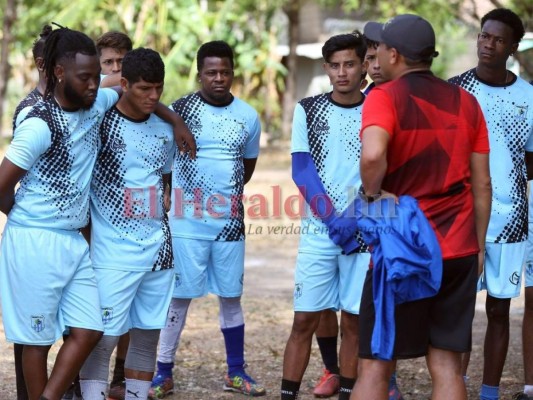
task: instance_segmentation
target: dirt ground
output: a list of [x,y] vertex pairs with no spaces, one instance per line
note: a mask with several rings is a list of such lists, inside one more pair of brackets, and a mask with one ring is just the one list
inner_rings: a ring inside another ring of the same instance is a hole
[[[259,159],[256,173],[246,188],[246,195],[264,195],[268,200],[268,217],[246,218],[247,234],[245,288],[243,299],[246,327],[246,360],[249,366],[247,371],[267,388],[267,399],[278,399],[284,349],[291,327],[293,314],[292,309],[293,274],[298,241],[298,220],[277,212],[276,192],[284,200],[298,193],[290,178],[289,149],[284,147],[275,151],[264,151]],[[218,321],[218,303],[214,296],[193,301],[175,361],[174,377],[177,385],[174,395],[167,397],[172,400],[239,399],[242,395],[222,392],[222,379],[225,372],[225,356],[223,340]],[[510,399],[511,395],[522,388],[523,376],[521,353],[521,323],[523,312],[523,297],[512,301],[511,336],[508,355],[501,383],[501,399]],[[430,398],[430,383],[424,359],[398,362],[398,382],[406,400],[424,400]],[[482,353],[486,319],[484,313],[484,294],[480,293],[478,299],[473,334],[473,350],[468,374],[470,378],[468,384],[469,399],[477,399],[481,380],[483,360]],[[16,399],[12,345],[6,342],[0,325],[0,400]],[[318,349],[314,342],[310,361],[301,388],[301,399],[311,399],[313,385],[320,375],[322,366]],[[251,206],[257,203],[245,201],[245,210],[249,209],[253,215],[257,210]],[[54,346],[51,353],[49,365],[53,366],[53,360],[58,347]],[[4,215],[0,215],[0,232],[5,221]]]

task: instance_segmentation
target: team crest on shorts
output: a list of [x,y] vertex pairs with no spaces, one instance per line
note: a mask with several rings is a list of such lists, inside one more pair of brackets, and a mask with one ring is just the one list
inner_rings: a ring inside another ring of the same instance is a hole
[[518,285],[520,282],[520,275],[519,273],[515,271],[509,278],[510,283],[514,285]]
[[111,307],[102,307],[102,320],[104,324],[105,324],[109,322],[113,319],[113,308]]
[[180,274],[176,273],[175,276],[175,281],[174,285],[176,289],[178,287],[181,286],[182,282]]
[[45,319],[43,315],[32,315],[31,318],[31,326],[34,331],[39,332],[43,331],[45,327]]
[[294,298],[297,299],[301,297],[303,293],[303,283],[296,283],[295,286],[294,294]]

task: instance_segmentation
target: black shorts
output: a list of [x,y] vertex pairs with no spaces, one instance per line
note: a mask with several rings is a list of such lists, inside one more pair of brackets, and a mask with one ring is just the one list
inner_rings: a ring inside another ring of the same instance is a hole
[[[396,334],[393,355],[393,359],[403,359],[421,357],[427,354],[429,345],[439,349],[457,352],[467,352],[471,350],[472,334],[472,323],[474,318],[477,289],[477,255],[447,260],[443,261],[443,274],[441,287],[436,296],[429,298],[401,304],[396,306],[395,313]],[[372,292],[372,270],[368,270],[362,295],[359,320],[360,334],[359,354],[361,358],[372,359],[371,342],[375,318],[375,313]]]

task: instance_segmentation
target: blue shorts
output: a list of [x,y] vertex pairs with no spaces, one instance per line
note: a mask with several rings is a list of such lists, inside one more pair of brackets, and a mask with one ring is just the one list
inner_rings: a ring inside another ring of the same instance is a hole
[[[528,232],[529,232],[527,241],[525,261],[525,280],[524,278],[525,287],[529,287],[533,286],[533,220],[529,220],[528,225]],[[532,216],[533,214],[533,209],[532,205],[533,203],[530,198],[529,205],[529,215]]]
[[311,312],[329,309],[336,310],[340,309],[353,314],[359,314],[361,297],[366,273],[369,267],[370,253],[358,253],[350,255],[325,255],[306,253],[298,253],[296,264],[294,299],[294,311]]
[[222,297],[241,297],[243,289],[245,241],[226,242],[173,237],[172,241],[174,256],[174,271],[176,276],[173,295],[174,298],[197,298],[212,293]]
[[101,316],[104,327],[104,335],[119,336],[134,328],[148,330],[161,329],[165,326],[172,293],[172,288],[174,277],[174,271],[170,269],[155,271],[142,271],[136,272],[99,268],[95,270],[101,302]]
[[86,240],[76,231],[60,231],[14,226],[8,223],[4,230],[0,253],[0,290],[2,297],[2,314],[7,341],[30,345],[51,345],[61,338],[63,331],[68,327],[80,328],[103,331],[103,325],[99,315],[100,303],[95,275],[89,257],[89,250]]
[[486,243],[485,260],[484,269],[478,281],[478,290],[487,290],[489,295],[496,298],[507,299],[519,296],[522,280],[522,273],[526,252],[526,248],[527,242],[523,242],[498,244],[500,243]]

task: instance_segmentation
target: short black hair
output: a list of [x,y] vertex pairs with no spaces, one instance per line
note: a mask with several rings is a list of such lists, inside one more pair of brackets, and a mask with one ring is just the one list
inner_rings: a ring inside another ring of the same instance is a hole
[[47,81],[44,97],[50,96],[54,91],[56,84],[56,78],[54,72],[55,66],[62,60],[70,60],[75,59],[76,54],[82,54],[90,56],[97,56],[97,53],[94,41],[85,34],[79,31],[68,29],[70,28],[62,27],[52,31],[48,36],[45,42],[43,51],[44,67],[45,74]]
[[201,45],[197,53],[197,69],[199,73],[203,67],[203,65],[205,58],[209,57],[228,58],[230,62],[232,70],[234,67],[234,56],[233,51],[227,42],[219,40],[205,43]]
[[333,54],[338,51],[350,49],[354,49],[358,57],[363,61],[366,53],[367,46],[362,34],[362,33],[356,30],[351,33],[347,34],[341,34],[333,36],[326,41],[322,48],[322,53],[324,61],[328,62]]
[[368,48],[370,48],[377,49],[379,45],[379,42],[375,41],[370,39],[364,35],[363,36],[368,50]]
[[152,83],[157,83],[164,82],[165,72],[165,65],[159,53],[151,49],[141,47],[127,52],[122,62],[122,68],[121,75],[131,84],[132,84],[141,80]]
[[481,29],[483,29],[484,24],[489,20],[493,20],[498,21],[508,26],[512,29],[513,33],[513,37],[514,43],[519,43],[522,39],[525,33],[525,29],[522,21],[519,16],[510,9],[502,8],[498,8],[489,12],[482,17],[481,22]]
[[39,38],[34,41],[32,48],[32,52],[34,60],[38,58],[39,57],[43,57],[44,47],[45,41],[52,31],[52,29],[51,25],[47,24],[45,25],[44,25],[39,35]]

